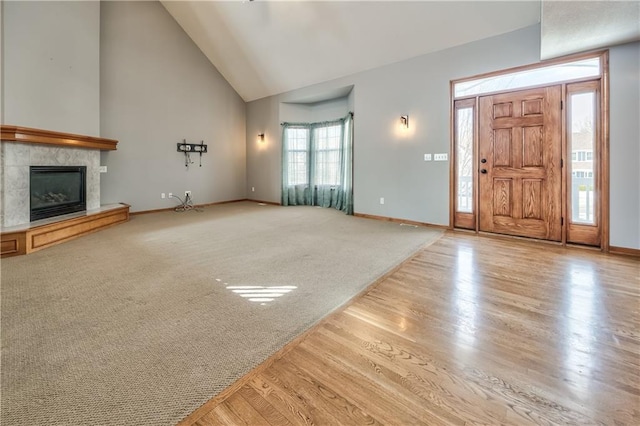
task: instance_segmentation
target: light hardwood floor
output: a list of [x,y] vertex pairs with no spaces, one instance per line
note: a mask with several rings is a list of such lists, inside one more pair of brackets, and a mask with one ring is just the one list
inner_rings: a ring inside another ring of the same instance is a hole
[[460,233],[447,233],[443,238],[400,266],[339,312],[333,314],[240,381],[187,417],[181,424],[188,425],[248,424],[252,425],[423,424],[579,424],[640,425],[640,262],[636,259],[525,241],[497,239]]

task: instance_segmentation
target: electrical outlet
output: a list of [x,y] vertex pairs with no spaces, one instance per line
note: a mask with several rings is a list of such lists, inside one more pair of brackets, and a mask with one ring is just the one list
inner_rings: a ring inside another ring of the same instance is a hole
[[381,197],[380,200],[380,204],[383,205],[384,205],[385,201],[384,197]]
[[168,193],[168,197],[170,198],[174,195],[171,193],[172,192]]
[[100,166],[99,168],[99,172],[102,173],[107,173],[107,166]]
[[255,192],[255,187],[252,187],[251,190],[253,192]]
[[424,154],[424,161],[432,161],[432,154]]
[[161,193],[161,198],[164,199],[166,198],[166,194],[165,193]]
[[185,191],[185,199],[188,195],[188,197],[191,197],[191,191]]
[[448,154],[446,153],[441,153],[437,154],[434,154],[434,160],[437,161],[447,161],[448,157]]

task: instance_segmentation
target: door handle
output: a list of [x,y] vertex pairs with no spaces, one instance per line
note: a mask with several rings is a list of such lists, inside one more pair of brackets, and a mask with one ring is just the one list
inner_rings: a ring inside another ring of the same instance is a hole
[[486,169],[482,169],[479,171],[483,174],[486,174],[487,172],[487,170]]
[[481,163],[483,163],[483,164],[487,162],[487,161],[484,157],[482,160],[481,158]]

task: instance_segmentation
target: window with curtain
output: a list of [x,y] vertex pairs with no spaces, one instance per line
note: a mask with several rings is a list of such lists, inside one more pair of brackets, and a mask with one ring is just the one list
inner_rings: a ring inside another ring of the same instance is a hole
[[282,205],[310,205],[335,208],[349,214],[353,214],[352,175],[352,130],[353,120],[351,112],[344,118],[336,121],[316,123],[283,123],[283,165],[282,188]]
[[288,158],[288,171],[289,181],[291,185],[305,185],[309,183],[308,175],[309,171],[309,130],[304,128],[292,128],[287,132],[287,136],[289,143]]

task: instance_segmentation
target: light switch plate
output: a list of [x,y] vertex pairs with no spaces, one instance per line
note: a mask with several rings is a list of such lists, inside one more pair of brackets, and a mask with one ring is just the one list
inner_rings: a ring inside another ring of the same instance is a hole
[[424,154],[424,161],[432,161],[432,154]]
[[107,166],[100,166],[99,168],[99,172],[102,173],[107,173]]
[[437,153],[439,154],[434,154],[434,161],[447,161],[448,159],[448,154],[446,153]]

